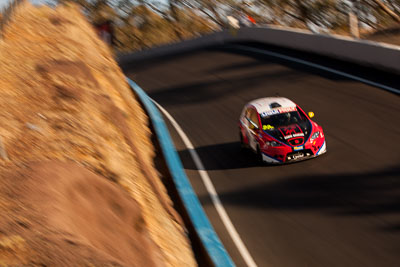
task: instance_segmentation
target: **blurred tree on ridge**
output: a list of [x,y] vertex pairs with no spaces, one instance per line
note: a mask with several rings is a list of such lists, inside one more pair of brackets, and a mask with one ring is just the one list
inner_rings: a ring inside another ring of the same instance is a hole
[[400,26],[400,0],[265,0],[201,0],[197,1],[191,0],[54,0],[58,3],[74,2],[82,6],[84,13],[94,25],[106,20],[113,21],[117,40],[116,49],[123,51],[139,50],[150,47],[195,37],[228,27],[227,16],[240,17],[244,14],[249,15],[256,20],[259,25],[268,24],[295,27],[321,33],[336,33],[350,35],[349,22],[352,14],[362,31],[367,31],[385,28],[392,26]]

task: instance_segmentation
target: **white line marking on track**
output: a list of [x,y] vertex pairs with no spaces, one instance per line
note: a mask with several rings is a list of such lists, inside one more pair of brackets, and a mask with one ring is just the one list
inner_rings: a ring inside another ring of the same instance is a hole
[[329,72],[345,77],[351,79],[376,87],[395,93],[400,95],[400,90],[395,88],[394,88],[378,83],[347,73],[327,67],[314,63],[293,57],[274,52],[268,51],[261,49],[239,45],[233,45],[230,47],[236,47],[240,49],[263,54],[299,63],[305,65],[323,70]]
[[189,151],[191,156],[195,163],[202,180],[221,219],[239,252],[246,263],[250,267],[257,267],[256,263],[250,254],[245,245],[240,237],[228,215],[221,202],[213,184],[204,166],[193,145],[187,136],[179,125],[171,115],[161,106],[156,102],[152,100],[155,104],[164,114],[169,120],[178,133],[180,137]]

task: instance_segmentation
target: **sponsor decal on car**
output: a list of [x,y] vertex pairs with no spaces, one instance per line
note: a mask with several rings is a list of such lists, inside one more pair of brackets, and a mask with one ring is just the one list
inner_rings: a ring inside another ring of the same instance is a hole
[[293,147],[294,151],[304,150],[302,149],[305,147],[301,146],[295,146],[297,147]]
[[304,134],[302,133],[295,133],[297,134],[293,134],[285,136],[284,137],[285,139],[289,139],[297,137],[304,137]]
[[277,114],[290,112],[295,111],[296,111],[296,107],[295,106],[293,107],[289,107],[273,109],[269,111],[263,112],[259,115],[261,115],[261,117],[265,117]]
[[263,130],[273,130],[274,128],[274,127],[268,124],[269,125],[263,125]]
[[302,153],[299,153],[292,155],[292,159],[295,160],[301,158],[303,158],[305,155]]
[[285,140],[297,138],[305,136],[301,129],[298,125],[289,125],[291,126],[281,127],[279,129],[280,131]]

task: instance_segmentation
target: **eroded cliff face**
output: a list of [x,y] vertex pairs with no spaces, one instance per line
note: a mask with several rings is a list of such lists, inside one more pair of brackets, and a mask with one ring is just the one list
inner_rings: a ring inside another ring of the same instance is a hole
[[151,142],[147,116],[126,83],[125,78],[106,45],[99,40],[91,26],[86,21],[76,6],[64,6],[53,9],[46,7],[37,8],[25,3],[20,5],[4,32],[4,39],[0,41],[0,253],[0,265],[40,264],[63,266],[95,265],[100,266],[192,266],[196,265],[190,245],[183,228],[153,164],[154,148]]

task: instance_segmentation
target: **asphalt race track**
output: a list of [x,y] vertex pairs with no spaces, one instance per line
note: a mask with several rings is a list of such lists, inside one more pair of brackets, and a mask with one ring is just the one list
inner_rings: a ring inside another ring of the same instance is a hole
[[[200,156],[226,210],[235,227],[258,266],[400,266],[400,97],[392,93],[335,75],[276,58],[241,52],[228,47],[218,47],[124,66],[125,73],[139,84],[149,95],[172,115],[191,140]],[[306,111],[313,111],[316,115],[314,120],[323,126],[327,142],[327,153],[319,158],[282,166],[257,166],[252,154],[240,152],[238,130],[238,117],[245,103],[258,97],[273,96],[277,94],[290,98]],[[220,220],[201,181],[191,158],[174,129],[170,126],[170,131],[192,184],[207,214],[228,251],[238,266],[246,266]],[[338,62],[323,60],[307,55],[297,55],[344,70],[353,71],[372,79],[386,82],[391,86],[400,87],[398,76],[389,76],[384,80],[379,73]],[[293,51],[286,52],[293,55]]]

